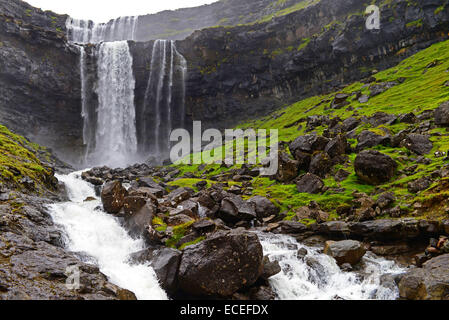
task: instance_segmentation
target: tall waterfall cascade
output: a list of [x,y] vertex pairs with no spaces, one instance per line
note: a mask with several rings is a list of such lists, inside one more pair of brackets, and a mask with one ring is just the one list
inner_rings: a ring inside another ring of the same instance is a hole
[[68,35],[67,35],[70,42],[83,44],[128,40],[136,40],[136,35],[139,19],[137,15],[133,17],[122,17],[112,20],[108,23],[97,23],[87,20],[76,19],[69,17],[67,20],[66,24]]
[[185,126],[185,83],[187,71],[187,64],[186,60],[177,50],[174,41],[162,40],[155,40],[152,51],[149,76],[143,105],[140,111],[139,118],[146,120],[142,122],[139,138],[142,146],[141,150],[145,153],[150,154],[155,158],[161,160],[167,159],[169,156],[170,145],[169,138],[172,129]]
[[[82,167],[102,165],[115,166],[124,166],[149,160],[157,164],[170,157],[170,133],[174,128],[185,128],[185,106],[187,62],[177,49],[174,41],[156,40],[152,47],[145,93],[142,105],[135,105],[135,93],[136,83],[133,71],[133,60],[127,40],[135,40],[139,17],[124,17],[113,20],[106,24],[97,24],[91,21],[74,19],[70,17],[66,21],[68,41],[78,47],[80,52],[81,93],[83,126],[83,142],[86,150]],[[94,54],[96,61],[96,71],[97,84],[89,86],[87,80],[88,74],[86,44],[95,44]],[[94,90],[98,98],[98,105],[89,103],[90,90]]]

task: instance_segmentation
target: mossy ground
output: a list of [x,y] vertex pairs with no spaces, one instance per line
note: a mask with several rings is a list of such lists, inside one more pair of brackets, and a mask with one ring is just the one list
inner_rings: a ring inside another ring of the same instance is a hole
[[[370,116],[377,112],[384,112],[397,115],[412,112],[419,114],[425,110],[434,110],[443,102],[449,100],[449,88],[446,84],[449,80],[449,40],[434,45],[404,60],[397,66],[375,74],[376,82],[387,82],[396,81],[398,84],[378,95],[370,98],[367,103],[360,103],[356,97],[356,92],[370,95],[370,86],[358,81],[339,91],[350,95],[349,105],[341,109],[332,109],[330,106],[337,92],[308,98],[286,107],[266,117],[241,124],[237,128],[248,129],[279,129],[279,141],[289,142],[306,133],[306,117],[314,115],[327,115],[332,118],[339,117],[343,120],[352,116]],[[306,205],[312,200],[317,202],[326,210],[331,213],[331,217],[338,218],[335,210],[338,206],[351,203],[354,191],[371,194],[376,190],[392,191],[396,194],[397,204],[404,208],[412,208],[414,203],[435,198],[439,204],[424,212],[420,212],[418,217],[437,218],[447,217],[446,204],[449,195],[448,191],[436,189],[443,181],[437,181],[427,190],[418,195],[410,193],[407,189],[407,183],[428,175],[447,164],[443,157],[438,158],[434,156],[435,151],[449,151],[449,132],[444,128],[436,128],[431,131],[434,148],[426,157],[432,160],[431,165],[419,164],[415,174],[408,176],[398,174],[391,182],[375,187],[361,182],[355,173],[352,165],[347,165],[343,168],[351,173],[347,180],[339,183],[331,176],[324,180],[329,189],[326,193],[319,195],[299,194],[294,185],[286,185],[264,178],[254,178],[253,183],[253,195],[267,196],[284,211],[288,212],[288,218],[292,217],[294,209]],[[394,148],[386,146],[378,146],[374,148],[391,156],[399,163],[398,172],[414,164],[414,162],[401,160],[404,156],[412,158],[417,156],[404,148]],[[178,165],[181,177],[188,171],[208,179],[227,170],[219,165],[207,166],[205,170],[198,171],[199,165]],[[364,130],[370,130],[378,134],[386,134],[381,128],[387,128],[393,135],[404,129],[412,129],[419,124],[396,123],[388,126],[372,127],[366,124],[357,129],[358,133]],[[197,183],[197,179],[188,180],[183,179],[172,183],[186,185]],[[325,127],[319,127],[313,131],[321,135]],[[350,164],[354,161],[356,154],[349,154]],[[357,143],[355,139],[348,140],[354,147]],[[341,188],[345,191],[334,192],[332,188]]]
[[47,183],[48,179],[51,174],[50,170],[44,166],[37,156],[37,152],[45,150],[38,145],[30,142],[23,137],[13,133],[0,124],[0,180],[1,184],[13,189],[24,190],[30,188],[29,184],[25,183],[24,178],[29,177],[34,183],[35,192],[41,190]]

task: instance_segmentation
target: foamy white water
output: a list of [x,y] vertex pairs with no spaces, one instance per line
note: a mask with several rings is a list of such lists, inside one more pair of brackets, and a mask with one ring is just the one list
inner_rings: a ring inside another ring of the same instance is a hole
[[[167,299],[166,293],[160,286],[154,271],[149,265],[129,265],[128,260],[130,254],[144,249],[144,244],[142,240],[133,240],[114,217],[97,208],[101,205],[101,201],[96,198],[94,189],[90,184],[82,180],[80,176],[82,172],[77,172],[67,175],[57,175],[58,179],[66,185],[70,202],[50,205],[50,212],[55,222],[63,227],[66,233],[67,247],[72,252],[82,252],[93,258],[99,266],[101,272],[105,274],[111,282],[134,293],[139,300],[158,300]],[[83,202],[88,197],[95,197],[96,201]]]
[[[404,271],[392,261],[377,257],[371,253],[367,253],[362,261],[365,265],[364,278],[353,272],[342,272],[334,259],[324,254],[319,253],[317,249],[307,247],[299,243],[293,238],[288,236],[258,233],[264,250],[264,254],[269,256],[271,260],[277,260],[283,271],[269,280],[279,300],[329,300],[333,299],[360,300],[372,299],[377,300],[396,300],[399,296],[398,290],[393,290],[380,285],[380,276],[387,274],[398,274]],[[298,259],[297,253],[302,247],[309,251],[305,259]]]

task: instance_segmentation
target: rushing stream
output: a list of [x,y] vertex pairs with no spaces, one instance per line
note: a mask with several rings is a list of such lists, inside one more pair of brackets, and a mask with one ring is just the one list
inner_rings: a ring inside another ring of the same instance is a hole
[[[69,250],[86,254],[92,258],[90,262],[97,264],[112,283],[135,293],[138,299],[166,299],[167,295],[160,286],[153,269],[147,265],[130,265],[127,260],[130,254],[144,249],[143,241],[133,240],[115,218],[101,210],[101,201],[96,197],[93,186],[81,179],[81,171],[56,177],[66,185],[70,201],[51,205],[50,210],[55,222],[63,227],[66,233],[66,245]],[[333,258],[321,253],[317,249],[304,246],[290,236],[258,233],[265,253],[270,259],[279,261],[282,272],[269,280],[278,298],[282,300],[317,299],[398,299],[398,289],[383,287],[380,280],[382,275],[400,273],[404,271],[393,262],[379,258],[370,253],[366,254],[362,261],[364,268],[361,273],[341,271]],[[309,253],[303,258],[297,258],[298,251],[302,247]],[[84,201],[89,197],[96,198],[92,201]]]
[[[275,235],[258,233],[259,237],[262,243],[264,254],[269,256],[270,260],[277,260],[283,271],[270,279],[270,283],[278,298],[282,300],[328,300],[332,299],[359,300],[375,299],[380,300],[396,300],[399,296],[398,290],[381,286],[380,279],[382,275],[402,273],[404,270],[397,266],[394,262],[380,258],[369,252],[365,256],[362,261],[364,265],[363,276],[353,272],[342,272],[334,259],[324,254],[320,253],[318,249],[304,246],[291,237],[283,235]],[[308,253],[303,259],[297,257],[300,248],[306,249]]]
[[134,292],[138,299],[153,300],[167,299],[167,295],[160,287],[153,269],[146,265],[130,265],[127,261],[130,254],[144,249],[143,241],[133,240],[114,217],[96,208],[102,204],[99,200],[84,202],[87,197],[95,197],[94,188],[88,183],[82,180],[80,176],[81,172],[77,172],[69,175],[57,176],[66,186],[70,202],[55,204],[51,205],[50,210],[54,221],[63,227],[67,235],[66,244],[70,251],[84,253],[93,258],[91,262],[97,264],[102,272],[107,276],[112,283]]

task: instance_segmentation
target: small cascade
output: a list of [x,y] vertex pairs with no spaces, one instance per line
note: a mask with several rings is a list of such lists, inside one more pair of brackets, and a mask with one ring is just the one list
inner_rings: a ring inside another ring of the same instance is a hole
[[[381,277],[388,274],[395,275],[405,271],[392,261],[380,258],[369,252],[362,258],[363,271],[359,273],[353,272],[343,272],[336,263],[334,259],[324,254],[320,253],[318,249],[307,247],[297,242],[294,238],[287,236],[262,233],[257,233],[264,249],[264,255],[268,255],[270,259],[278,261],[283,271],[268,280],[279,300],[329,300],[333,299],[356,300],[395,300],[399,298],[399,289],[381,285]],[[298,258],[298,250],[302,248],[307,250],[307,255],[303,258]]]
[[127,41],[120,41],[118,42],[106,42],[101,44],[99,48],[98,59],[98,88],[97,90],[99,102],[97,113],[98,118],[96,132],[96,141],[95,148],[88,156],[88,163],[105,164],[111,166],[120,166],[124,164],[128,164],[135,160],[135,156],[137,152],[136,121],[134,102],[134,96],[135,82],[132,67],[133,60],[129,48]]
[[66,25],[68,34],[68,38],[70,42],[82,44],[119,41],[126,40],[136,40],[139,19],[137,15],[132,17],[122,17],[112,20],[107,23],[96,23],[92,21],[76,19],[69,17],[67,20]]
[[185,58],[180,54],[176,48],[174,41],[164,40],[156,40],[153,46],[150,65],[150,71],[146,90],[143,105],[140,109],[140,113],[139,117],[142,121],[140,128],[139,139],[142,152],[160,160],[168,159],[169,155],[170,146],[169,137],[173,128],[185,127],[185,104],[187,65]]
[[[69,202],[50,205],[50,213],[57,224],[63,227],[66,237],[66,247],[71,251],[87,255],[88,259],[84,262],[96,264],[112,283],[135,293],[138,299],[149,300],[167,299],[167,295],[160,286],[155,271],[147,264],[133,265],[129,263],[129,255],[144,249],[144,240],[135,240],[130,237],[120,224],[117,219],[101,210],[101,201],[96,197],[94,187],[81,179],[81,172],[76,172],[69,175],[58,175],[57,179],[65,184],[70,200]],[[84,201],[88,196],[96,200],[86,202]]]

